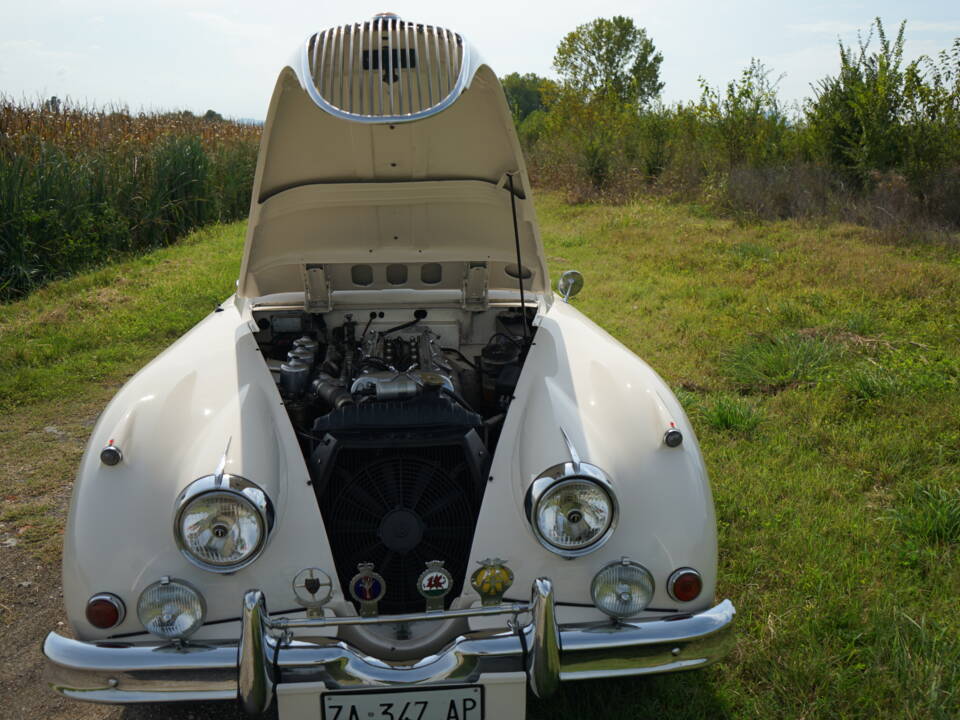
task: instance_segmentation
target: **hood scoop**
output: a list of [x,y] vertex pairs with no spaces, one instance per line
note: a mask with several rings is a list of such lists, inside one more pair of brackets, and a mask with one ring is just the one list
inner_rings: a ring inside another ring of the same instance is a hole
[[391,118],[411,119],[438,111],[454,101],[465,84],[463,76],[465,46],[461,36],[446,28],[405,21],[392,14],[383,14],[367,22],[334,27],[315,34],[308,41],[306,49],[313,87],[328,108],[353,119],[374,118],[380,121]]

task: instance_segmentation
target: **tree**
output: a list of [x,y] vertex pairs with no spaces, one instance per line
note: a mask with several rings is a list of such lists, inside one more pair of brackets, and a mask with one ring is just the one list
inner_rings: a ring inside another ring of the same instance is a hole
[[645,105],[657,97],[664,86],[658,77],[662,58],[644,29],[636,26],[631,18],[616,16],[610,19],[600,18],[579,26],[561,41],[553,61],[554,67],[567,85],[590,98],[612,95],[626,104]]
[[217,112],[212,109],[208,109],[201,118],[206,121],[223,121],[223,116]]
[[521,74],[514,72],[501,78],[501,83],[516,124],[520,124],[534,111],[545,109],[544,89],[553,84],[551,80],[532,73]]

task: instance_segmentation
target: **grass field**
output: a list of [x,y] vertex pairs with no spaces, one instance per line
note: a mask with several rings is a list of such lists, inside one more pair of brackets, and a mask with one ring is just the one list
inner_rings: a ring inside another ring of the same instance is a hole
[[[623,207],[563,205],[556,196],[540,195],[538,206],[552,272],[578,267],[588,282],[574,303],[653,365],[674,388],[695,423],[712,477],[720,529],[720,592],[738,607],[738,645],[728,661],[706,671],[653,678],[570,685],[549,702],[530,702],[534,718],[870,717],[943,718],[960,716],[960,256],[955,247],[882,244],[868,231],[850,225],[813,226],[789,222],[742,226],[692,207],[650,201]],[[4,498],[0,543],[55,563],[69,484],[93,416],[125,378],[213,308],[234,286],[242,243],[242,224],[209,228],[168,249],[45,287],[21,302],[0,307],[0,493]]]

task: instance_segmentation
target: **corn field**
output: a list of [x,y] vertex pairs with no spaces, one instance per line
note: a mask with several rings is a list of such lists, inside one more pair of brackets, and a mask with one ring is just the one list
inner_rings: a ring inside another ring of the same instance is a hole
[[51,280],[111,260],[119,254],[137,252],[169,243],[190,229],[211,222],[234,220],[247,214],[260,132],[257,126],[181,113],[133,114],[124,109],[78,107],[52,99],[43,103],[17,103],[6,97],[0,98],[0,301],[12,300]]

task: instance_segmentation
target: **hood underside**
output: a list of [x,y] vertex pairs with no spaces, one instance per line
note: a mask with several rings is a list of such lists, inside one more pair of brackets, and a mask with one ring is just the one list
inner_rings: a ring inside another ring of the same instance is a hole
[[524,164],[510,113],[497,77],[458,34],[393,18],[379,18],[372,22],[336,28],[312,36],[279,75],[264,128],[254,185],[247,239],[238,294],[252,298],[303,291],[310,266],[343,263],[462,263],[486,265],[489,290],[516,290],[516,245],[511,197],[515,205],[525,288],[542,293],[549,285]]

